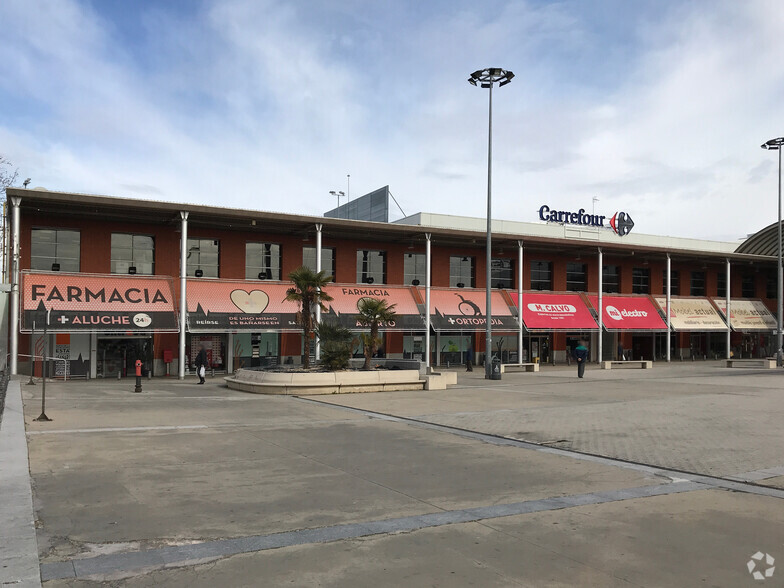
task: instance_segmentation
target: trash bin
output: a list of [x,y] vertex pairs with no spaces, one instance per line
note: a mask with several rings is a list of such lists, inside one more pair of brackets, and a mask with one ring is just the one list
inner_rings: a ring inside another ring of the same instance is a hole
[[499,357],[493,356],[491,363],[491,367],[490,380],[502,380],[501,367],[501,361]]

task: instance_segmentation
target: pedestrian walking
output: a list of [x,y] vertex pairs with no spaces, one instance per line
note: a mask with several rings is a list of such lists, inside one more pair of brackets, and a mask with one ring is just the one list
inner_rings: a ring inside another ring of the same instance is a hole
[[577,362],[578,370],[578,377],[583,378],[585,369],[585,365],[588,359],[588,350],[585,345],[586,341],[581,341],[575,349],[574,354],[575,358]]
[[469,346],[466,352],[466,372],[473,372],[473,363],[474,355],[473,350],[471,346]]
[[206,370],[208,363],[207,353],[204,345],[202,345],[198,354],[195,360],[195,364],[197,369],[197,373],[200,379],[199,384],[204,384],[205,380]]
[[617,358],[620,362],[625,360],[623,343],[619,340],[618,344],[617,353],[618,357]]

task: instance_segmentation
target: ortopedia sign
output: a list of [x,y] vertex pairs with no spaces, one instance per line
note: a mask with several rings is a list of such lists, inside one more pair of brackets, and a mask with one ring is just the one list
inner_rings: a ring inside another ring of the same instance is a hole
[[634,222],[629,214],[624,212],[616,212],[608,221],[605,215],[588,214],[583,207],[576,212],[571,211],[551,209],[548,205],[542,205],[539,210],[539,214],[540,220],[553,223],[576,225],[603,228],[608,228],[620,236],[630,233],[634,226]]
[[178,327],[171,281],[167,278],[151,276],[83,275],[60,273],[44,273],[24,272],[22,278],[22,330],[28,332],[33,328],[41,329],[48,318],[50,330],[63,332],[72,331],[177,331]]

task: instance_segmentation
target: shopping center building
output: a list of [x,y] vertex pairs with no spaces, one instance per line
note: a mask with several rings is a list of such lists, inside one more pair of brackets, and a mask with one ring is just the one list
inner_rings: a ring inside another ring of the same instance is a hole
[[[240,367],[300,363],[303,346],[294,303],[285,301],[289,272],[302,265],[324,269],[334,280],[326,290],[333,298],[320,320],[336,321],[358,332],[357,301],[364,297],[383,298],[395,305],[396,321],[384,326],[381,354],[392,358],[426,358],[426,342],[430,341],[430,366],[462,363],[470,347],[481,363],[485,347],[485,220],[421,212],[393,223],[299,215],[27,189],[8,188],[7,253],[10,259],[9,361],[11,373],[30,373],[30,356],[42,356],[45,336],[58,373],[91,378],[131,375],[137,358],[154,375],[192,373],[196,352],[205,344],[212,368],[229,373]],[[580,339],[588,340],[592,360],[625,358],[680,361],[733,356],[767,356],[775,353],[776,258],[764,244],[771,227],[745,242],[719,242],[638,234],[628,213],[614,211],[556,210],[537,202],[535,222],[493,221],[491,266],[493,351],[505,362],[564,362]]]

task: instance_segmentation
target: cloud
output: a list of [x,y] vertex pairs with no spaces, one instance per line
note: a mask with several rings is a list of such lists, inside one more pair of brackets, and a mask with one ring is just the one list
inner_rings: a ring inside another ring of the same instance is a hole
[[179,4],[57,2],[6,0],[0,7],[6,33],[0,44],[0,108],[9,113],[0,124],[4,152],[34,184],[54,189],[126,195],[319,215],[335,203],[328,190],[346,190],[350,173],[352,197],[388,184],[404,209],[484,216],[487,173],[487,91],[467,85],[469,71],[492,65],[514,70],[514,83],[494,91],[493,189],[495,217],[534,222],[539,204],[588,209],[595,195],[603,208],[630,212],[640,232],[701,237],[749,233],[770,223],[775,209],[775,161],[758,146],[778,132],[771,124],[782,119],[784,71],[778,46],[784,15],[775,1],[632,4],[624,2],[535,2],[494,0],[480,6],[470,2],[288,3],[275,0],[221,0]]

